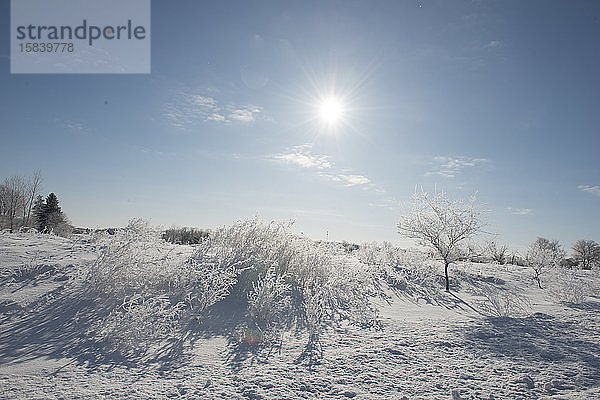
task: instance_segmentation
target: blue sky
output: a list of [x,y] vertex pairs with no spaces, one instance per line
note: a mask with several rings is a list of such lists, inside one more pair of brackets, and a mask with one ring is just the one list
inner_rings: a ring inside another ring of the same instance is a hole
[[[295,220],[296,229],[316,239],[402,241],[394,227],[417,184],[430,191],[436,186],[457,198],[475,194],[489,211],[490,230],[500,234],[499,240],[521,249],[538,236],[557,238],[568,246],[581,237],[600,241],[600,75],[600,3],[587,1],[421,1],[218,2],[152,1],[152,73],[148,75],[10,75],[9,1],[0,3],[0,22],[4,38],[0,43],[0,169],[2,177],[12,174],[28,175],[35,167],[43,170],[45,192],[54,191],[75,226],[116,226],[141,215],[157,224],[214,227],[257,215],[267,219]],[[325,125],[319,118],[319,101],[333,94],[343,106],[343,117],[334,125]]]

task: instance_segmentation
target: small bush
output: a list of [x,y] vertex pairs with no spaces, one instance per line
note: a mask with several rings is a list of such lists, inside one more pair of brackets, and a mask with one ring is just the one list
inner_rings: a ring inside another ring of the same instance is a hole
[[158,296],[150,296],[136,295],[130,298],[126,298],[122,304],[112,309],[108,315],[95,325],[93,333],[96,339],[104,343],[108,352],[117,352],[123,355],[130,356],[141,355],[154,344],[157,338],[163,338],[176,335],[184,305],[182,303],[172,304],[168,295]]
[[[147,222],[138,219],[131,221],[127,227],[115,231],[113,235],[101,232],[96,239],[96,243],[100,250],[99,256],[90,269],[87,276],[88,297],[96,301],[99,309],[106,309],[106,315],[100,315],[89,332],[95,339],[107,343],[112,350],[118,350],[123,353],[139,353],[141,348],[158,339],[164,338],[176,332],[180,327],[180,320],[184,312],[201,312],[208,306],[219,300],[224,294],[222,281],[227,278],[226,271],[214,272],[214,267],[199,268],[192,262],[185,262],[186,258],[184,254],[177,252],[174,246],[163,241],[158,231],[149,226]],[[228,278],[233,279],[233,273]]]
[[588,296],[593,294],[593,288],[579,275],[577,271],[565,268],[561,268],[555,270],[548,286],[548,289],[555,301],[559,302],[568,303],[579,304],[584,302]]
[[479,293],[486,299],[479,302],[479,307],[483,313],[493,317],[512,317],[510,318],[523,317],[529,315],[531,310],[531,304],[528,298],[523,295],[506,290],[504,290],[491,286],[487,286],[484,292]]
[[347,256],[342,246],[316,242],[292,234],[289,230],[289,225],[274,222],[266,223],[256,219],[237,223],[229,227],[218,230],[206,242],[201,245],[191,259],[200,264],[217,263],[223,266],[235,266],[237,272],[237,282],[230,289],[230,296],[247,306],[248,329],[263,332],[266,337],[283,329],[295,329],[309,332],[311,341],[317,341],[322,330],[335,325],[344,320],[361,324],[369,324],[375,317],[375,311],[369,300],[375,289],[371,278],[367,270]]
[[360,262],[371,267],[373,275],[377,277],[376,281],[385,282],[393,288],[409,291],[414,291],[421,292],[431,290],[438,290],[441,278],[431,266],[432,262],[438,263],[434,260],[432,255],[413,249],[405,250],[394,246],[388,242],[379,243],[373,242],[361,245],[359,249],[353,253]]

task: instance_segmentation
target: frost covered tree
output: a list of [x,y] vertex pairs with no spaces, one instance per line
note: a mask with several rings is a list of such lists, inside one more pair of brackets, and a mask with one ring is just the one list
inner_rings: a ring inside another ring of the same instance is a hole
[[426,193],[421,188],[420,192],[416,191],[412,196],[412,209],[405,215],[401,216],[398,226],[399,233],[405,237],[418,240],[424,245],[433,249],[435,254],[444,262],[445,285],[446,291],[449,291],[449,285],[448,268],[451,263],[458,260],[460,253],[459,245],[481,231],[487,224],[484,218],[485,212],[478,207],[475,196],[468,199],[450,199],[445,192]]
[[534,278],[541,290],[542,286],[541,277],[548,269],[558,267],[566,254],[558,240],[553,240],[551,241],[542,237],[538,237],[529,247],[526,256],[526,264],[534,270]]
[[584,269],[591,269],[593,265],[600,264],[600,244],[592,240],[579,240],[572,246],[574,260]]

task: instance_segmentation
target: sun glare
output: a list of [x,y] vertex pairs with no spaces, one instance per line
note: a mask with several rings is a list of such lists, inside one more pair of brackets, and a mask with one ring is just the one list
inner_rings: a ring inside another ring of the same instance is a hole
[[343,115],[343,108],[341,104],[338,99],[333,97],[324,100],[320,103],[319,108],[320,119],[329,125],[333,125],[337,123],[341,119]]

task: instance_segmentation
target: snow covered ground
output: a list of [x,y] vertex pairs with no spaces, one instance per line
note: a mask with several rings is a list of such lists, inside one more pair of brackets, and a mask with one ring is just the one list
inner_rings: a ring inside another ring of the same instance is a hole
[[[248,343],[236,343],[224,332],[206,330],[178,344],[154,348],[146,357],[132,360],[105,353],[84,334],[92,318],[83,286],[86,270],[97,257],[98,247],[86,236],[75,236],[69,239],[39,234],[0,234],[0,399],[66,399],[139,398],[229,399],[600,399],[600,304],[598,271],[582,271],[573,278],[581,284],[574,289],[587,291],[583,301],[576,304],[560,302],[559,287],[536,288],[526,267],[486,264],[461,264],[452,267],[453,291],[448,295],[441,287],[435,291],[389,291],[390,302],[380,301],[381,329],[360,328],[349,324],[327,332],[321,339],[324,355],[317,364],[297,360],[307,342],[305,336],[284,335],[279,348],[255,349]],[[189,247],[181,246],[177,250],[183,258],[192,251]]]

